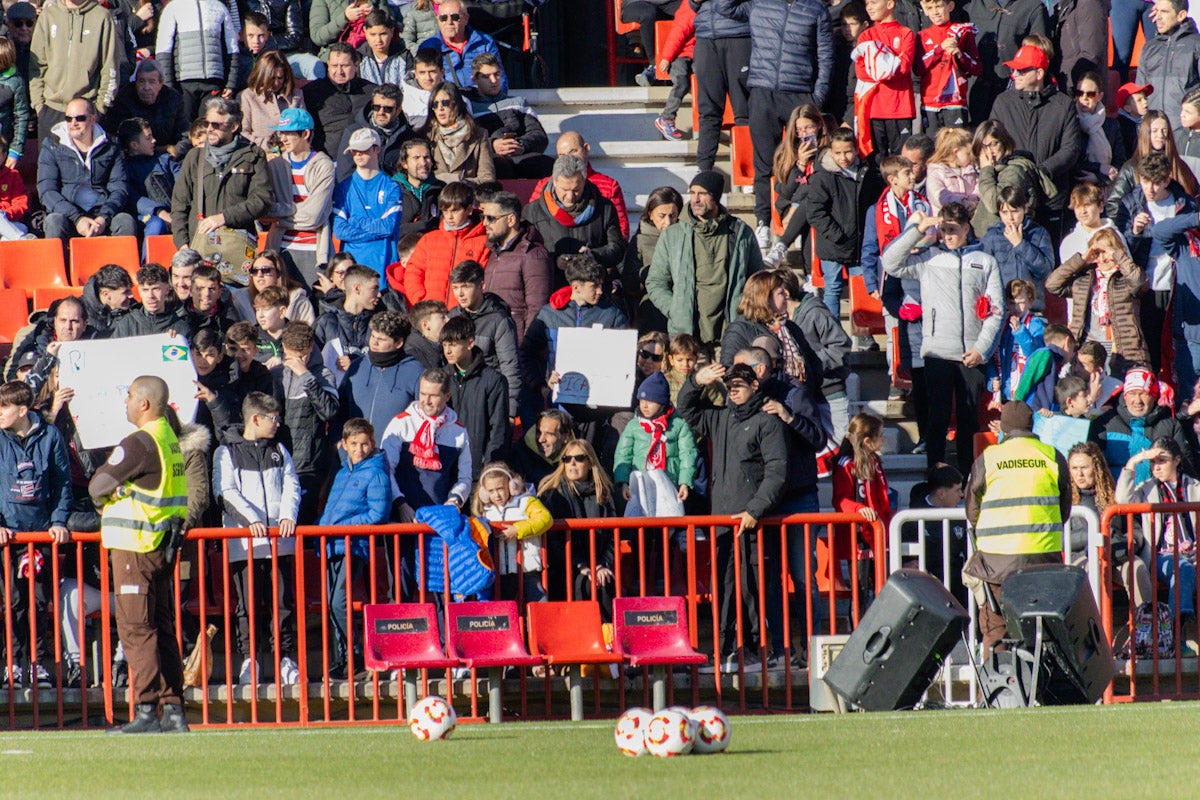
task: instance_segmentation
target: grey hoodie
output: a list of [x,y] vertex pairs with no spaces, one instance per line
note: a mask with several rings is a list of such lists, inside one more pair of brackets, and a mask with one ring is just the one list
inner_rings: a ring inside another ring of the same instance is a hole
[[[923,237],[915,224],[910,223],[903,233],[886,248],[881,257],[884,271],[899,278],[919,279],[923,307],[921,356],[960,361],[967,350],[975,350],[986,362],[998,343],[1005,307],[999,268],[994,258],[980,250],[977,244],[973,243],[953,252],[939,243],[924,247],[914,254],[910,252]],[[988,305],[981,320],[980,297],[987,297]]]

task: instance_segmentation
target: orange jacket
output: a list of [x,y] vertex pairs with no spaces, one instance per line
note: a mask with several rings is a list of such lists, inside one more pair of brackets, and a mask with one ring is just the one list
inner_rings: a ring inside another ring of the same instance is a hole
[[474,260],[486,266],[490,254],[485,229],[482,222],[476,221],[457,231],[444,230],[444,219],[439,227],[423,235],[405,266],[403,283],[404,293],[410,306],[426,299],[443,300],[450,309],[458,304],[450,290],[449,275],[453,267],[466,260]]

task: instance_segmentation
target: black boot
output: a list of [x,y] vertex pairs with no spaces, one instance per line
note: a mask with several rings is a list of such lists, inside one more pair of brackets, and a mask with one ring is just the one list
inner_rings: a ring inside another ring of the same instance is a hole
[[163,733],[181,733],[190,731],[184,710],[182,704],[169,704],[162,707],[162,711],[161,724],[160,728]]
[[135,709],[135,719],[115,729],[109,729],[111,733],[133,734],[138,733],[159,733],[161,729],[155,704],[136,704]]

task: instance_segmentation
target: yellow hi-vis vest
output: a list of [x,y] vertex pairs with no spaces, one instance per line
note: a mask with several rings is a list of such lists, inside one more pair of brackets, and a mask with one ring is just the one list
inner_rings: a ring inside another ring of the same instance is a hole
[[1031,437],[1016,437],[984,450],[986,488],[976,528],[977,549],[984,553],[1015,555],[1059,552],[1062,548],[1063,524],[1059,496],[1059,471],[1054,447]]
[[156,488],[148,491],[128,482],[119,487],[112,501],[103,507],[101,523],[102,544],[107,548],[140,553],[152,552],[159,547],[165,534],[170,530],[172,519],[185,517],[187,510],[187,487],[182,454],[178,439],[165,418],[158,418],[142,426],[140,430],[148,434],[155,442],[161,464],[161,480]]

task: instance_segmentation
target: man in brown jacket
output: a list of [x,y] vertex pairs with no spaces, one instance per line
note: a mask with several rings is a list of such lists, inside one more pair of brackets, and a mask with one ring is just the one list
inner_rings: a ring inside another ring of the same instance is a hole
[[492,252],[485,275],[484,291],[496,294],[510,307],[516,327],[518,344],[523,340],[525,332],[543,306],[548,302],[552,284],[553,262],[542,242],[542,237],[535,227],[521,220],[522,205],[517,196],[509,192],[499,192],[481,206],[488,247]]

